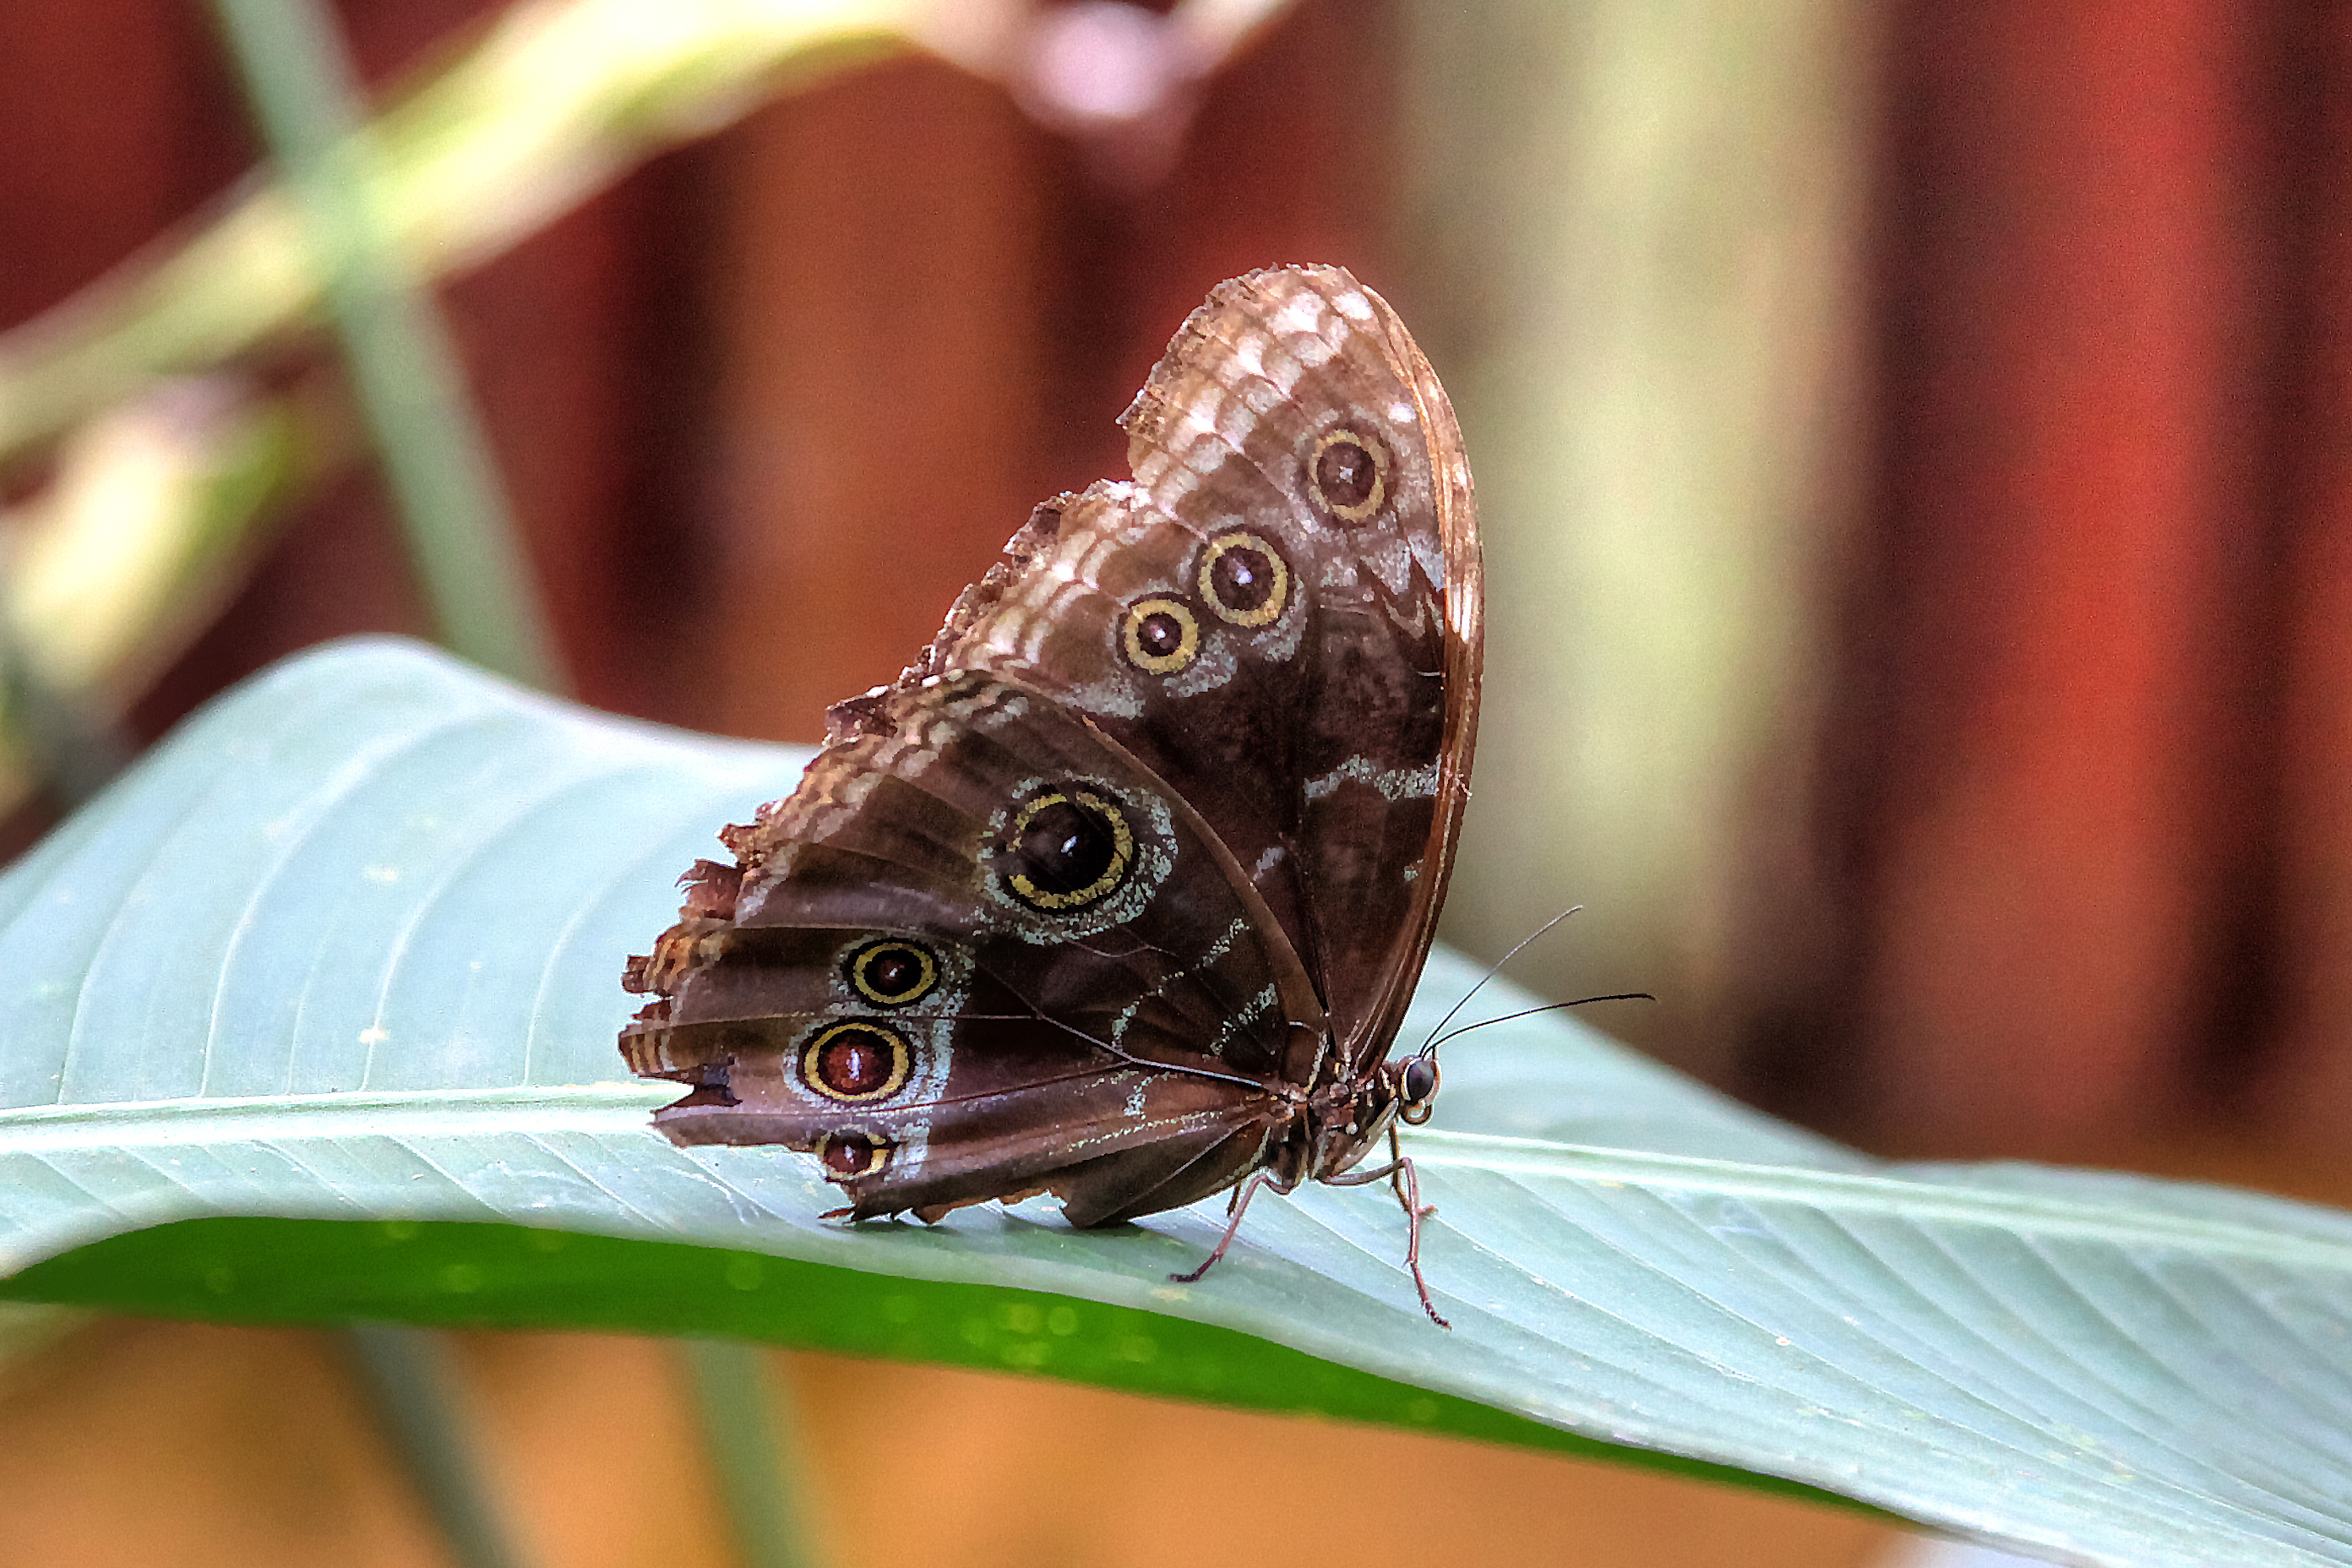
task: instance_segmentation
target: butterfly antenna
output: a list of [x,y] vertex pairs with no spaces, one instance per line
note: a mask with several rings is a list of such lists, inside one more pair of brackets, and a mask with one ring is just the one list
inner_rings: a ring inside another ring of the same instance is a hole
[[1480,979],[1441,1019],[1415,1055],[1426,1056],[1434,1050],[1451,1022],[1486,984],[1498,976],[1503,967],[1520,952],[1580,910],[1583,906],[1572,906],[1554,917],[1517,943],[1491,965]]
[[1482,1027],[1549,1012],[1580,1006],[1591,1003],[1622,1000],[1639,1000],[1656,1001],[1655,996],[1643,992],[1594,995],[1568,1002],[1549,1003],[1494,1017],[1475,1021],[1445,1033],[1429,1043],[1423,1050],[1432,1051],[1447,1041]]

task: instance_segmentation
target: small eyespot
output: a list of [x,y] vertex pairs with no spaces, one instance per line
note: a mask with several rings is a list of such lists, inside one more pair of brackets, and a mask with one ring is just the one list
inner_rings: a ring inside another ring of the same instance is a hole
[[845,1182],[878,1173],[886,1166],[893,1147],[887,1142],[865,1131],[849,1131],[829,1133],[814,1151],[829,1181]]
[[1275,546],[1255,533],[1232,532],[1212,541],[1202,553],[1197,577],[1200,593],[1220,618],[1238,626],[1254,627],[1271,624],[1282,615],[1289,597],[1290,575]]
[[1121,632],[1122,649],[1129,663],[1151,674],[1173,674],[1188,667],[1199,653],[1199,628],[1192,611],[1177,599],[1155,595],[1139,601],[1126,611]]
[[1123,810],[1098,792],[1080,785],[1043,789],[1022,805],[1012,819],[999,859],[999,870],[1009,891],[1023,902],[1041,910],[1058,911],[1082,908],[1111,896],[1127,879],[1135,861],[1136,839]]
[[902,1006],[921,999],[938,985],[940,965],[926,948],[903,939],[882,939],[856,947],[844,963],[845,976],[854,990],[866,1001],[884,1007]]
[[814,1035],[802,1050],[799,1064],[801,1079],[807,1087],[830,1099],[847,1103],[864,1103],[886,1099],[904,1087],[911,1070],[911,1051],[907,1039],[895,1029],[871,1020],[853,1020],[831,1025]]
[[1309,489],[1318,505],[1342,524],[1362,522],[1375,514],[1385,501],[1390,461],[1381,443],[1344,427],[1324,435],[1318,441],[1307,466]]

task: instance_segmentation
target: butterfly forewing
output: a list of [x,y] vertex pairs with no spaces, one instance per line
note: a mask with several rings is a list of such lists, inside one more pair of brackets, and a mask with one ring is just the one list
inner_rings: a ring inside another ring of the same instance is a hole
[[1195,805],[1247,869],[1318,985],[1341,1046],[1330,1071],[1360,1071],[1386,1054],[1433,935],[1465,791],[1477,697],[1479,564],[1474,506],[1451,405],[1393,311],[1341,269],[1318,267],[1259,274],[1222,286],[1185,326],[1127,415],[1134,481],[1102,484],[1040,509],[992,575],[969,595],[921,668],[997,668],[1086,711]]

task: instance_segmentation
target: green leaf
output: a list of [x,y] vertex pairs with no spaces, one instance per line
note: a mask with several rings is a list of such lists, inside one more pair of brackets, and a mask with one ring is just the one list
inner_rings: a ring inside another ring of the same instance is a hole
[[[1256,1205],[1232,1256],[1197,1286],[1172,1285],[1222,1228],[1215,1204],[1100,1232],[1071,1232],[1042,1204],[959,1213],[940,1226],[824,1223],[830,1194],[805,1160],[772,1150],[673,1150],[646,1122],[667,1091],[620,1078],[618,966],[673,917],[676,873],[710,848],[714,828],[790,788],[803,753],[667,732],[522,694],[418,648],[379,641],[316,651],[223,699],[0,881],[0,1270],[13,1297],[253,1321],[386,1319],[733,1335],[1057,1375],[1125,1389],[1336,1415],[1567,1449],[1615,1444],[1835,1492],[1944,1529],[2071,1561],[2134,1563],[2352,1563],[2352,1216],[2221,1189],[2020,1166],[1892,1168],[1746,1110],[1551,1016],[1483,1029],[1449,1047],[1438,1122],[1410,1141],[1436,1204],[1425,1259],[1454,1331],[1426,1322],[1402,1267],[1402,1218],[1381,1191],[1321,1189]],[[1474,976],[1441,954],[1412,1027],[1426,1028]]]

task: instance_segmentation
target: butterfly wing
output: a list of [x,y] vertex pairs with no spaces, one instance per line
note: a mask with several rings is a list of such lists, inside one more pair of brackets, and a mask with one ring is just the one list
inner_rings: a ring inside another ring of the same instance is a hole
[[1216,1191],[1256,1161],[1286,1107],[1282,1086],[1309,1064],[1325,1028],[1311,984],[1241,868],[1197,814],[1134,757],[1063,704],[983,674],[923,679],[850,705],[795,793],[728,837],[738,868],[699,867],[685,917],[632,976],[635,986],[662,993],[621,1040],[633,1069],[693,1085],[656,1123],[679,1143],[781,1143],[814,1154],[862,1217],[1053,1190],[1078,1225],[1155,1211]]
[[1134,481],[1104,484],[1041,507],[987,578],[969,591],[913,675],[984,668],[1066,701],[1128,748],[1194,807],[1243,865],[1318,984],[1339,1047],[1319,1075],[1358,1074],[1386,1055],[1422,970],[1450,872],[1475,741],[1482,648],[1482,580],[1474,494],[1452,407],[1423,356],[1387,303],[1336,267],[1256,273],[1221,286],[1183,328],[1127,415]]
[[1471,487],[1451,408],[1427,363],[1386,304],[1339,268],[1283,268],[1223,284],[1179,334],[1127,416],[1134,477],[1042,506],[901,680],[835,709],[836,732],[793,795],[725,835],[739,864],[697,867],[683,919],[630,973],[631,988],[658,994],[621,1042],[633,1068],[693,1086],[656,1121],[678,1142],[782,1143],[814,1154],[861,1217],[1052,1190],[1078,1225],[1151,1212],[1213,1192],[1268,1159],[1312,1089],[1357,1083],[1388,1050],[1425,957],[1452,860],[1475,732],[1481,643],[1479,555]]

